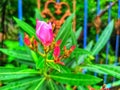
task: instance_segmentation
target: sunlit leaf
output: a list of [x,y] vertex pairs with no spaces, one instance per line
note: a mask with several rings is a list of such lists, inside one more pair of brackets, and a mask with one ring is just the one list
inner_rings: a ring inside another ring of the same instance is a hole
[[22,28],[22,30],[29,34],[32,38],[32,36],[36,37],[35,30],[35,29],[25,22],[21,20],[17,19],[19,18],[14,17],[14,19],[18,25]]
[[120,71],[120,66],[108,65],[89,65],[89,66],[97,69],[101,71],[106,73],[107,74],[120,79],[120,73],[119,69]]
[[[30,69],[25,69],[16,71],[15,69],[15,72],[13,67],[12,69],[14,70],[11,70],[11,67],[10,70],[7,68],[6,67],[3,72],[1,69],[0,74],[0,80],[5,80],[18,79],[26,77],[33,76],[37,74],[38,74],[38,72],[34,70]],[[10,71],[6,71],[5,69],[9,70]]]
[[16,59],[20,59],[28,61],[32,61],[32,57],[29,55],[31,54],[29,54],[24,50],[14,50],[8,49],[0,48],[0,51],[3,52],[3,53],[16,58]]
[[36,67],[37,69],[45,67],[44,66],[44,59],[40,54],[38,58],[37,53],[35,53],[35,52],[31,50],[31,53],[32,57],[36,64]]
[[69,16],[60,29],[56,38],[56,41],[60,39],[62,40],[61,47],[62,48],[65,44],[68,39],[69,35],[70,37],[70,32],[72,31],[69,31],[73,29],[71,29],[72,27],[72,20],[75,14],[74,13],[70,16]]
[[102,81],[101,79],[90,75],[82,74],[78,74],[64,73],[56,73],[58,74],[54,74],[50,75],[51,78],[59,82],[64,84],[77,85],[91,85],[96,84]]
[[105,45],[109,39],[113,30],[114,22],[114,20],[112,20],[105,29],[100,36],[97,42],[93,48],[92,51],[92,55],[95,55],[99,53],[99,52]]
[[40,90],[40,88],[43,83],[45,79],[46,78],[42,78],[39,82],[38,85],[33,89],[36,90]]
[[[28,86],[30,87],[30,85],[35,83],[39,81],[41,81],[42,78],[38,77],[33,77],[29,78],[26,78],[12,82],[11,82],[4,86],[0,87],[0,90],[12,90],[14,89],[19,90],[16,88],[20,88]],[[25,90],[27,89],[22,89]]]

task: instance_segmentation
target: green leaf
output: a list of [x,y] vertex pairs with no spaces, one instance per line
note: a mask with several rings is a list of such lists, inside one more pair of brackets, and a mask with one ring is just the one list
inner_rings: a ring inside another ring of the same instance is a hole
[[16,50],[6,49],[0,48],[0,51],[3,52],[3,53],[16,58],[16,59],[20,59],[28,61],[33,61],[31,56],[24,50]]
[[[63,41],[61,43],[60,46],[62,48],[63,48],[69,38],[71,30],[72,30],[72,25],[71,23],[68,29],[67,27],[67,29],[63,36],[61,36],[63,37],[59,39]],[[71,27],[71,28],[70,29],[70,27]]]
[[73,19],[75,14],[74,13],[70,16],[69,16],[60,29],[56,38],[56,41],[63,37],[63,35],[67,32],[65,31],[69,31],[70,30],[65,29],[69,27],[70,24],[71,26],[72,19]]
[[38,84],[34,90],[40,90],[41,85],[42,85],[45,80],[45,78],[42,78],[40,82]]
[[[0,80],[11,80],[11,79],[20,79],[20,78],[29,77],[29,76],[33,76],[39,73],[38,72],[32,69],[23,69],[23,70],[14,71],[14,69],[16,70],[15,68],[12,68],[13,70],[11,70],[11,67],[10,70],[7,68],[4,69],[5,71],[0,71]],[[6,71],[5,69],[7,69]],[[9,70],[8,72],[7,70]],[[11,70],[11,71],[10,70]]]
[[[52,62],[48,62],[47,64],[50,68],[54,68],[52,69],[59,71],[57,72],[66,73],[70,73],[71,72],[70,69],[64,66],[57,64],[56,64]],[[56,71],[55,72],[56,74]]]
[[31,55],[36,64],[39,62],[38,56],[36,54],[32,49],[31,51]]
[[48,79],[47,85],[49,89],[47,90],[58,90],[58,86],[50,79],[49,81]]
[[72,31],[70,31],[72,27],[72,19],[73,19],[75,14],[74,13],[70,16],[69,16],[65,22],[60,29],[56,38],[56,41],[60,39],[62,40],[61,47],[62,48],[65,44],[67,40],[70,35],[70,32]]
[[[73,30],[69,30],[71,31],[70,35],[71,35],[69,39],[67,41],[66,47],[67,45],[67,47],[71,47],[72,45],[76,45],[76,48],[78,46],[77,43],[77,41],[82,30],[81,26],[75,33]],[[72,29],[72,28],[71,27],[71,29]]]
[[75,33],[72,29],[71,32],[72,45],[77,45],[77,39],[75,35]]
[[82,29],[82,27],[78,27],[80,28],[75,32],[76,41],[78,39],[81,33]]
[[14,68],[10,67],[12,68],[4,67],[0,66],[0,73],[5,72],[10,72],[19,71],[23,69],[24,68],[20,68],[16,67]]
[[79,68],[84,69],[88,71],[95,72],[101,74],[105,74],[107,73],[96,68],[89,66],[82,66]]
[[[17,41],[6,40],[3,42],[7,48],[14,49],[19,49],[22,50],[20,49],[24,50],[26,48],[24,46],[20,47],[19,42]],[[14,46],[13,44],[14,42]]]
[[89,65],[89,66],[97,69],[103,71],[101,72],[105,72],[107,74],[120,79],[120,66],[113,66],[109,65],[111,66],[107,65]]
[[[30,85],[35,83],[39,81],[41,81],[42,78],[38,77],[32,77],[30,78],[26,78],[22,79],[12,82],[11,82],[4,86],[0,87],[0,90],[13,90],[14,89],[19,90],[16,88],[21,88],[26,86],[30,86]],[[27,89],[22,89],[25,90]]]
[[41,15],[40,10],[36,8],[35,11],[35,18],[41,20],[41,21],[45,21],[43,17]]
[[84,49],[78,48],[76,48],[73,52],[72,54],[76,55],[80,55],[91,54],[91,52]]
[[60,66],[59,65],[54,63],[55,62],[48,62],[47,64],[49,67],[54,69],[60,72],[61,70],[60,71]]
[[32,57],[36,64],[36,67],[37,69],[45,67],[44,66],[44,61],[45,61],[43,57],[42,57],[40,54],[38,58],[37,54],[33,51],[31,49],[31,53]]
[[93,41],[90,41],[86,48],[85,49],[85,50],[90,51],[91,51],[91,50],[93,46]]
[[102,65],[98,65],[100,66],[107,69],[112,70],[116,72],[120,73],[120,66],[111,65],[107,65],[103,64]]
[[[75,62],[72,64],[72,68],[76,67],[76,65],[78,65],[83,62],[85,62],[83,60],[87,57],[88,57],[89,54],[85,53],[87,54],[82,54],[82,56],[80,55],[79,54],[77,62]],[[87,46],[85,49],[86,51],[90,52],[90,51],[93,45],[93,41],[91,41]],[[90,54],[91,54],[92,53],[90,53]]]
[[15,60],[15,61],[24,65],[26,65],[32,67],[36,67],[34,61],[27,61],[20,59],[22,60]]
[[30,35],[32,37],[33,35],[36,39],[35,29],[30,26],[30,25],[23,21],[18,19],[19,18],[13,17],[16,22],[22,29],[24,31]]
[[71,71],[68,67],[60,65],[59,66],[60,68],[60,72],[63,73],[71,73]]
[[63,73],[58,73],[56,74],[51,74],[50,77],[55,80],[59,82],[64,84],[77,85],[91,85],[96,84],[102,81],[101,79],[90,75],[82,74],[77,74]]
[[114,22],[114,20],[112,20],[105,29],[100,36],[97,42],[92,50],[92,55],[95,55],[99,53],[99,52],[105,45],[109,39],[111,34],[113,30]]

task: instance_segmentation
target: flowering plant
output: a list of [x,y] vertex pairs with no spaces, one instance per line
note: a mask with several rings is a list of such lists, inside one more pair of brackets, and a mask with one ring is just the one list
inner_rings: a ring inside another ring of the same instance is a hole
[[[7,89],[18,90],[20,89],[25,90],[58,90],[71,89],[87,87],[91,87],[91,85],[95,85],[100,82],[103,80],[99,78],[89,74],[82,74],[82,69],[87,69],[94,72],[96,69],[96,72],[104,74],[106,66],[99,66],[92,64],[91,60],[95,59],[94,58],[93,55],[95,55],[103,48],[105,44],[108,40],[113,29],[113,20],[106,28],[101,36],[103,38],[103,34],[106,39],[102,38],[100,38],[99,43],[97,42],[94,47],[95,48],[91,49],[92,45],[91,41],[85,49],[78,48],[77,39],[79,36],[81,30],[81,26],[77,32],[73,32],[72,27],[72,20],[74,16],[74,14],[72,14],[66,21],[60,29],[58,33],[54,33],[55,28],[54,22],[53,24],[44,22],[45,21],[36,20],[36,30],[26,23],[16,18],[14,18],[17,23],[22,29],[25,32],[24,37],[24,41],[25,45],[23,46],[24,50],[16,50],[6,49],[0,48],[0,51],[10,56],[14,57],[16,61],[20,64],[16,67],[9,68],[5,67],[0,67],[0,76],[1,84],[3,85],[0,89],[1,90],[9,90]],[[27,66],[26,68],[22,68],[19,66],[24,64],[28,65]],[[106,72],[109,74],[111,73]],[[105,69],[100,69],[103,68]]]

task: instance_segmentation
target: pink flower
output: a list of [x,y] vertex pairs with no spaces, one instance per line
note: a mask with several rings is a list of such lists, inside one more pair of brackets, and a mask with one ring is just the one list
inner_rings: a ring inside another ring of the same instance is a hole
[[43,45],[48,46],[52,43],[53,39],[53,36],[52,27],[51,23],[47,24],[46,22],[37,20],[36,21],[37,25],[36,23],[36,34],[39,39],[42,43]]

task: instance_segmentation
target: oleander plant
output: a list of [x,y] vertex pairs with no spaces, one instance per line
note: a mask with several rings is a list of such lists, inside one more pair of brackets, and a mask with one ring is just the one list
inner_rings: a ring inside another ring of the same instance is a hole
[[[120,73],[119,69],[120,67],[119,66],[100,64],[96,64],[94,63],[95,57],[105,45],[109,39],[113,30],[114,21],[112,20],[104,30],[101,34],[99,40],[94,45],[92,40],[89,42],[85,49],[80,48],[78,44],[77,45],[77,40],[82,30],[81,26],[75,33],[72,29],[72,21],[74,17],[74,12],[71,16],[70,15],[60,29],[58,33],[55,33],[55,24],[50,22],[46,22],[38,19],[36,19],[36,28],[34,28],[25,22],[14,17],[14,19],[17,24],[20,28],[20,32],[23,36],[23,40],[24,44],[23,46],[16,45],[13,41],[6,41],[5,44],[9,46],[9,47],[9,48],[0,48],[0,51],[5,54],[11,58],[10,62],[14,65],[10,66],[0,66],[0,90],[110,90],[108,89],[103,89],[102,86],[103,80],[102,76],[105,74],[112,76],[119,79],[120,77],[119,73]],[[98,76],[94,76],[94,72],[98,73]],[[11,49],[9,45],[13,45]]]

